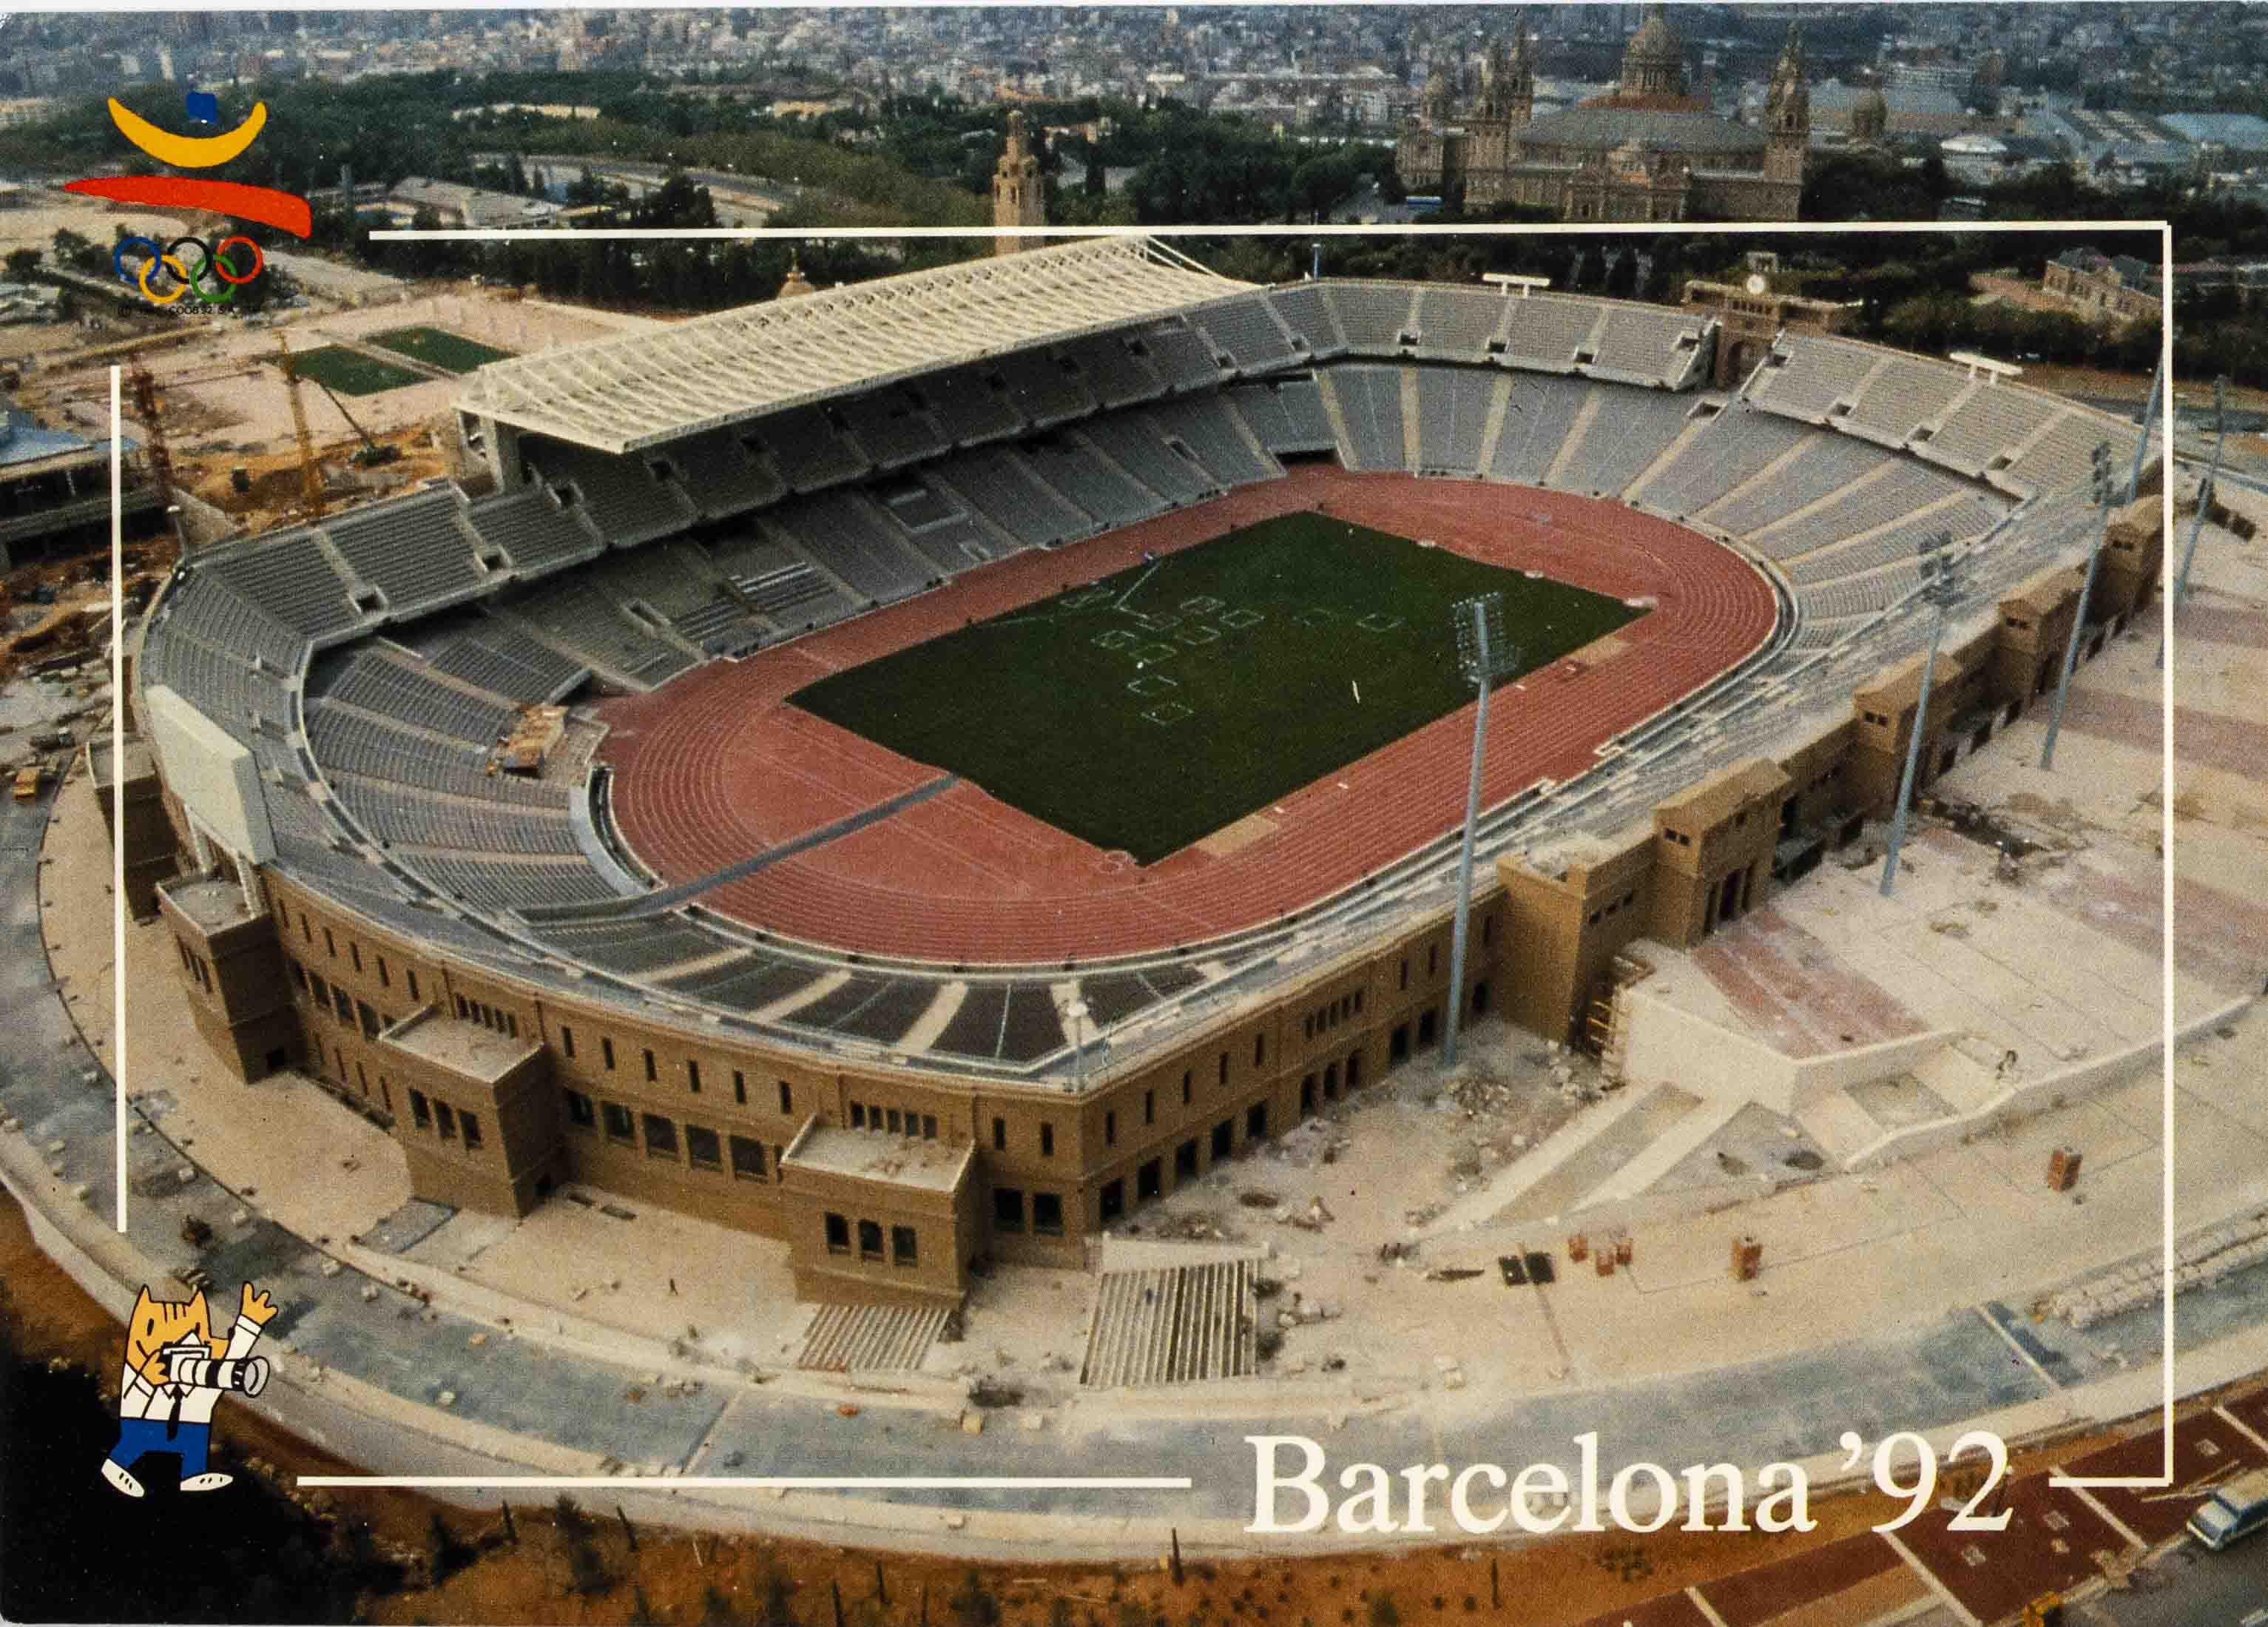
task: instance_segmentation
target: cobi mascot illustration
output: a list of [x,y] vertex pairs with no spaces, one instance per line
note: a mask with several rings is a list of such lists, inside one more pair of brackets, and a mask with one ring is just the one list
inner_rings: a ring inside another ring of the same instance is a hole
[[185,1303],[154,1299],[145,1285],[137,1297],[129,1324],[121,1385],[119,1439],[99,1467],[104,1480],[126,1497],[142,1498],[145,1488],[129,1470],[150,1452],[178,1454],[181,1491],[213,1491],[232,1483],[232,1476],[206,1469],[210,1420],[215,1402],[226,1392],[257,1395],[268,1382],[268,1361],[249,1354],[278,1307],[268,1295],[247,1282],[242,1286],[239,1313],[227,1340],[213,1336],[208,1306],[202,1288]]

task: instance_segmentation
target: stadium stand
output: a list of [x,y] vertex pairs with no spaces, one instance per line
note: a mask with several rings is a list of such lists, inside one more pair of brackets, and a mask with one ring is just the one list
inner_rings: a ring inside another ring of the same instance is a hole
[[1420,472],[1478,474],[1482,438],[1501,376],[1496,372],[1431,367],[1417,370]]
[[1480,362],[1488,359],[1488,344],[1504,321],[1506,299],[1502,294],[1486,289],[1428,286],[1419,295],[1415,315],[1418,341],[1416,353],[1418,357],[1464,362]]
[[1905,460],[1885,466],[1880,477],[1845,486],[1836,499],[1800,518],[1789,518],[1745,534],[1759,551],[1776,558],[1785,558],[1846,539],[1857,537],[1944,500],[1973,490],[1954,477]]
[[427,851],[398,855],[401,863],[441,894],[490,910],[596,902],[616,895],[602,876],[585,860],[533,858],[473,858],[452,852]]
[[1322,385],[1336,399],[1350,441],[1340,447],[1342,463],[1351,469],[1401,469],[1407,467],[1403,437],[1400,368],[1342,364],[1323,375]]
[[422,792],[349,775],[337,775],[333,781],[340,802],[374,839],[391,845],[460,850],[474,853],[580,858],[573,828],[564,814],[478,799]]
[[430,658],[434,669],[522,704],[549,703],[572,690],[589,676],[589,668],[500,621],[486,620],[448,642]]
[[326,773],[339,771],[427,790],[534,807],[565,808],[570,796],[564,788],[488,774],[488,750],[473,745],[443,740],[409,725],[389,722],[332,702],[316,701],[306,705],[309,749]]
[[865,452],[843,433],[821,408],[804,406],[754,421],[747,431],[760,445],[794,492],[807,493],[865,475],[871,464]]
[[1027,350],[999,358],[993,366],[1005,387],[1005,399],[1033,429],[1043,429],[1094,412],[1096,403],[1078,372],[1046,350]]
[[918,499],[902,503],[883,496],[878,505],[902,544],[911,548],[946,577],[1016,550],[1012,542],[1005,541],[927,487],[914,486]]
[[1130,350],[1124,339],[1119,335],[1097,335],[1077,340],[1060,347],[1061,353],[1074,364],[1097,401],[1107,410],[1155,399],[1165,393],[1166,383],[1145,357]]
[[1883,353],[1868,348],[1816,338],[1802,338],[1786,343],[1770,357],[1748,390],[1749,398],[1764,409],[1810,423],[1824,423],[1836,402],[1852,395],[1883,357]]
[[1795,457],[1778,467],[1770,480],[1756,482],[1702,512],[1701,519],[1737,536],[1749,536],[1800,509],[1830,497],[1873,471],[1888,466],[1897,455],[1867,442],[1848,438],[1816,437],[1808,439]]
[[468,517],[484,545],[500,548],[524,581],[596,556],[606,548],[606,541],[578,520],[578,511],[563,510],[541,489],[525,489],[475,500],[468,508]]
[[950,443],[934,419],[903,389],[894,387],[844,398],[839,409],[845,424],[878,469],[892,469],[944,452]]
[[787,490],[779,472],[746,438],[728,428],[698,433],[671,445],[671,457],[681,475],[681,485],[706,519],[721,519],[777,501]]
[[537,935],[547,944],[576,959],[631,975],[655,974],[683,962],[712,955],[732,946],[732,941],[677,914],[646,917],[633,921],[591,924],[551,924],[539,928]]
[[[350,651],[342,659],[320,660],[307,681],[307,696],[331,700],[482,747],[491,746],[512,727],[516,709],[502,701],[472,696],[451,684],[418,672],[405,660],[394,659],[372,645]],[[321,670],[327,665],[334,669],[326,676]]]
[[644,458],[610,454],[532,435],[521,441],[521,456],[532,476],[557,494],[563,486],[573,489],[589,520],[611,544],[619,547],[646,541],[682,528],[696,518],[693,504],[679,484],[657,479]]
[[935,475],[969,505],[1028,547],[1049,547],[1093,533],[1093,519],[1041,481],[1020,454],[1002,449],[964,454],[933,466]]
[[1197,457],[1218,487],[1225,489],[1265,481],[1282,474],[1281,467],[1254,445],[1226,397],[1218,394],[1160,403],[1144,414],[1160,436],[1177,439]]
[[1847,531],[1842,534],[1855,540],[1837,546],[1835,539],[1813,545],[1814,549],[1784,564],[1783,569],[1792,583],[1815,583],[1912,558],[1922,544],[1940,533],[1949,534],[1957,543],[1984,534],[2008,512],[2005,501],[1970,490],[1957,503],[1907,515],[1867,534]]
[[778,509],[763,519],[796,541],[813,559],[872,603],[887,603],[910,596],[928,585],[923,563],[900,546],[886,519],[862,492],[836,492]]
[[1227,399],[1269,453],[1278,455],[1336,451],[1337,444],[1322,405],[1317,386],[1312,379],[1294,379],[1274,384],[1240,385],[1227,394]]
[[1615,390],[1607,409],[1595,415],[1561,483],[1571,489],[1616,496],[1638,479],[1684,429],[1694,403],[1690,394],[1650,390]]
[[[2089,480],[2094,449],[2107,443],[2114,448],[2113,462],[2122,477],[2132,454],[2132,430],[2123,436],[2109,432],[2098,418],[2074,410],[2058,420],[2014,459],[2006,470],[2007,483],[2021,488],[2024,493],[2087,485]],[[2126,450],[2122,458],[2115,450],[2123,440]]]
[[1203,465],[1167,446],[1147,415],[1131,414],[1095,420],[1081,427],[1077,435],[1100,450],[1110,460],[1175,507],[1217,495],[1224,489]]
[[1566,440],[1582,409],[1598,387],[1580,379],[1523,376],[1513,378],[1505,420],[1487,472],[1492,478],[1540,486]]
[[716,600],[720,578],[705,556],[690,543],[674,541],[654,543],[614,557],[597,565],[584,578],[620,606],[642,603],[666,620],[696,611]]
[[[297,672],[310,648],[307,637],[235,591],[210,563],[185,568],[170,596],[160,627],[178,622],[184,630],[193,630],[214,649],[236,652],[247,661],[258,660],[276,673]],[[312,554],[313,546],[303,540],[297,546]]]
[[1727,407],[1660,471],[1630,495],[1655,511],[1674,516],[1697,515],[1808,438],[1801,425],[1756,411],[1737,401]]
[[1602,309],[1598,301],[1539,294],[1509,299],[1504,354],[1506,360],[1541,370],[1565,372],[1575,370],[1578,355],[1597,325]]
[[1022,427],[1022,418],[983,374],[973,368],[961,366],[924,377],[911,393],[927,404],[931,415],[952,445],[968,446],[1014,434]]
[[291,630],[312,639],[357,625],[363,617],[350,600],[345,585],[313,530],[298,528],[198,560],[196,568],[225,584],[249,606]]
[[1659,384],[1672,389],[1681,388],[1700,367],[1705,352],[1700,342],[1704,319],[1685,313],[1617,304],[1607,306],[1607,321],[1587,369],[1594,375],[1640,385]]
[[843,592],[790,543],[758,532],[715,546],[711,560],[753,607],[784,631],[803,632],[841,620],[856,607]]
[[1277,319],[1266,294],[1254,291],[1190,312],[1189,320],[1212,341],[1217,356],[1226,357],[1229,365],[1248,373],[1289,359],[1297,353],[1288,333]]
[[436,608],[480,593],[487,578],[474,558],[472,535],[460,522],[465,504],[453,486],[444,484],[400,503],[369,509],[328,521],[322,529],[359,579],[379,589],[394,615],[404,616]]
[[1918,429],[1939,419],[1966,385],[1959,374],[1943,365],[1894,356],[1886,368],[1859,392],[1851,411],[1837,422],[1846,431],[1900,446]]
[[1989,384],[1971,390],[1952,410],[1940,429],[1914,447],[1923,457],[1969,475],[1978,475],[2058,416],[2062,409],[2059,402],[2029,391]]
[[1077,438],[1065,437],[1027,443],[1022,452],[1039,480],[1087,514],[1094,524],[1089,529],[1114,527],[1131,523],[1160,511],[1163,500]]
[[1348,351],[1356,355],[1399,355],[1403,335],[1415,332],[1414,310],[1418,289],[1404,283],[1333,283],[1325,285],[1325,299],[1340,331],[1345,335]]
[[1173,390],[1181,392],[1217,387],[1223,375],[1211,339],[1182,322],[1162,323],[1142,331],[1135,341]]
[[1340,331],[1322,288],[1312,283],[1275,290],[1269,296],[1279,320],[1293,336],[1299,348],[1319,360],[1344,354],[1349,347],[1344,335]]
[[695,664],[695,657],[643,628],[586,578],[577,576],[549,582],[523,596],[511,596],[497,603],[498,613],[512,616],[591,667],[645,688],[656,686]]

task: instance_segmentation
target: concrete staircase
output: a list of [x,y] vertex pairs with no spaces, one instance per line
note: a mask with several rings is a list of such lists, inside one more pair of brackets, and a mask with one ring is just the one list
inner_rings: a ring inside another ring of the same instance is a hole
[[1104,1271],[1095,1295],[1080,1383],[1090,1388],[1154,1386],[1250,1376],[1256,1371],[1258,1303],[1254,1289],[1258,1263],[1248,1256]]
[[950,1313],[944,1307],[829,1304],[820,1307],[796,1365],[800,1369],[832,1372],[918,1369],[931,1345],[946,1327]]

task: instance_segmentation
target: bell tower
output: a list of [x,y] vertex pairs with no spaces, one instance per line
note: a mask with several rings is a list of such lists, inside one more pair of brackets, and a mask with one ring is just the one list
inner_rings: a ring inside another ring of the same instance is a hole
[[1769,180],[1801,184],[1808,153],[1810,130],[1810,106],[1799,24],[1791,23],[1786,46],[1772,75],[1766,103],[1764,175]]
[[[1006,151],[997,166],[993,184],[993,212],[995,227],[1046,225],[1044,184],[1038,158],[1031,150],[1023,114],[1019,109],[1009,114]],[[996,236],[994,251],[997,256],[1041,246],[1038,238]]]

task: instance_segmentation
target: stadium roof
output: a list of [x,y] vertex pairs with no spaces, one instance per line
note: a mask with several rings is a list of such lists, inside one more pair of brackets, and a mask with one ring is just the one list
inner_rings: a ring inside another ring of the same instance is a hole
[[1151,238],[1104,238],[941,267],[741,307],[673,325],[490,364],[476,371],[455,404],[461,410],[601,451],[622,453],[902,376],[1177,311],[1252,285],[1220,276]]

